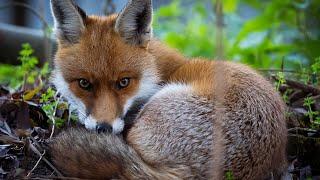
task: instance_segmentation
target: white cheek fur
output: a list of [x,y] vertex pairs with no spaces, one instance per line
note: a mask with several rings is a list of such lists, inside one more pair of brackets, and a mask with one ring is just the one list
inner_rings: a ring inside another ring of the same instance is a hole
[[90,114],[86,119],[85,117],[84,123],[85,127],[90,130],[95,130],[96,129],[97,123],[96,119],[94,119]]
[[112,126],[113,128],[113,133],[116,134],[118,134],[122,132],[124,128],[124,121],[122,119],[118,118],[113,122]]

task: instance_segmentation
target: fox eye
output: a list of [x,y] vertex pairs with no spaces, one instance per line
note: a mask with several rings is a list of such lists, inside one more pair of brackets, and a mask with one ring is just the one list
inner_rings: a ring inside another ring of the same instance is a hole
[[88,80],[84,79],[80,79],[78,80],[79,86],[79,87],[85,90],[90,91],[92,87],[92,85]]
[[117,85],[118,89],[122,89],[128,87],[130,83],[130,78],[124,78],[120,79],[117,83]]

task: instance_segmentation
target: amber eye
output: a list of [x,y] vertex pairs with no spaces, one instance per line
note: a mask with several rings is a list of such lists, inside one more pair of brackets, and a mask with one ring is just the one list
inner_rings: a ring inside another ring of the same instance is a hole
[[130,78],[123,78],[117,82],[117,85],[118,89],[122,89],[128,87],[130,83]]
[[92,85],[88,80],[84,79],[80,79],[78,80],[79,86],[79,87],[85,90],[90,91],[92,89]]

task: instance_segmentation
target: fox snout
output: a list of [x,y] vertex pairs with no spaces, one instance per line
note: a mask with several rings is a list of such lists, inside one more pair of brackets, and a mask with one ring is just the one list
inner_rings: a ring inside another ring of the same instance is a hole
[[124,128],[124,120],[120,119],[122,118],[117,118],[113,121],[112,122],[105,120],[98,120],[93,117],[94,116],[89,115],[88,117],[84,119],[84,124],[87,129],[95,130],[99,133],[109,133],[118,134],[122,132]]
[[96,131],[99,133],[112,133],[113,131],[113,127],[107,123],[100,123],[96,125]]

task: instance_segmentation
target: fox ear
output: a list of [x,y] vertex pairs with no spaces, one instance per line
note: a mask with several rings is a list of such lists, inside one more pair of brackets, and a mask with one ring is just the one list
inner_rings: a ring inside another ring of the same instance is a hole
[[129,0],[127,6],[121,11],[116,20],[115,29],[126,42],[130,44],[146,47],[152,36],[152,26],[151,28],[153,10],[152,9],[152,0]]
[[77,43],[79,41],[81,33],[84,30],[85,26],[85,20],[87,16],[84,11],[75,4],[73,0],[51,0],[51,9],[54,19],[55,28],[55,32],[59,40],[63,42],[73,43]]

